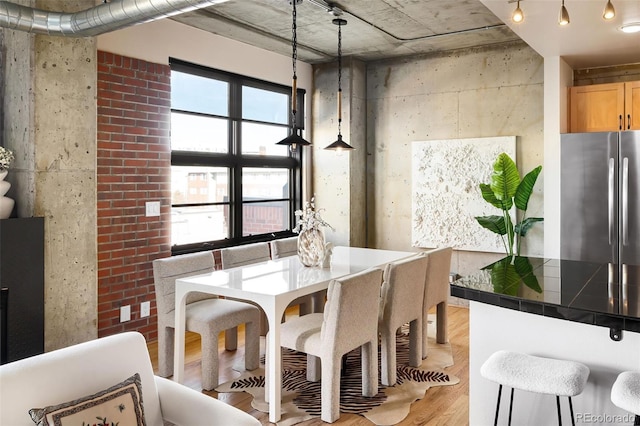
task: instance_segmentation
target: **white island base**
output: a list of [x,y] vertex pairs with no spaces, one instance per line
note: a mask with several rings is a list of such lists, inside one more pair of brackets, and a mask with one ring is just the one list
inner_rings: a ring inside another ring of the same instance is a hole
[[[591,372],[584,393],[573,398],[573,402],[576,424],[603,425],[633,425],[634,416],[611,404],[610,389],[619,373],[626,370],[640,371],[640,334],[623,330],[623,339],[617,342],[610,339],[608,328],[526,313],[470,300],[469,409],[470,425],[485,426],[493,425],[497,397],[498,385],[480,376],[480,367],[493,352],[501,349],[526,353],[533,355],[582,362],[590,368]],[[518,426],[558,425],[555,396],[538,394],[515,390],[512,423]],[[499,424],[507,424],[510,388],[503,387]],[[571,425],[567,398],[561,397],[563,424]]]

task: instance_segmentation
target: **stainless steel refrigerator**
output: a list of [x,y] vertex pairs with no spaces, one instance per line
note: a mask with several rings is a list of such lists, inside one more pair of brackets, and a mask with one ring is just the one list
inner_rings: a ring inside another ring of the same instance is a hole
[[587,262],[603,265],[602,272],[606,277],[609,293],[618,292],[620,297],[617,304],[621,314],[639,310],[637,301],[640,284],[640,131],[625,131],[621,132],[579,133],[561,135],[561,256],[565,260]]

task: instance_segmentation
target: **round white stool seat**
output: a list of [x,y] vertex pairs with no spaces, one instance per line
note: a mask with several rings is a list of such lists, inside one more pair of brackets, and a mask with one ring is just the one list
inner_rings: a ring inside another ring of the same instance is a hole
[[636,415],[640,415],[640,372],[631,371],[627,371],[619,374],[611,389],[611,401],[618,407]]
[[480,371],[482,376],[497,383],[514,388],[537,393],[571,397],[582,393],[590,372],[587,366],[578,362],[539,357],[515,352],[499,351],[490,356],[482,366]]

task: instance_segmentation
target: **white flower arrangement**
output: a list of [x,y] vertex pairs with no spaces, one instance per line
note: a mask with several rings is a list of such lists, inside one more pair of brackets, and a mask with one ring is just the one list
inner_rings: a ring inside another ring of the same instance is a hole
[[0,146],[0,171],[2,171],[7,170],[15,158],[15,157],[12,151],[3,147]]
[[299,233],[312,229],[317,231],[322,225],[334,231],[333,227],[322,219],[320,213],[321,210],[316,210],[315,201],[314,203],[315,197],[312,197],[311,201],[306,202],[303,210],[299,210],[295,211],[295,215],[298,219],[296,226],[292,232]]

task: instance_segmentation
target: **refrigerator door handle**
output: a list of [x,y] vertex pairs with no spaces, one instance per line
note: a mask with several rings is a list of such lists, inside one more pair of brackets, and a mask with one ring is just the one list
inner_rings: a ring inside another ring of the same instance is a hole
[[608,237],[609,245],[613,244],[614,224],[614,196],[615,184],[614,180],[615,174],[615,162],[614,158],[609,158],[608,179],[608,227],[609,233]]
[[629,207],[628,202],[629,180],[629,164],[628,157],[624,157],[622,167],[622,206],[622,241],[623,245],[629,245],[628,230],[628,209]]

